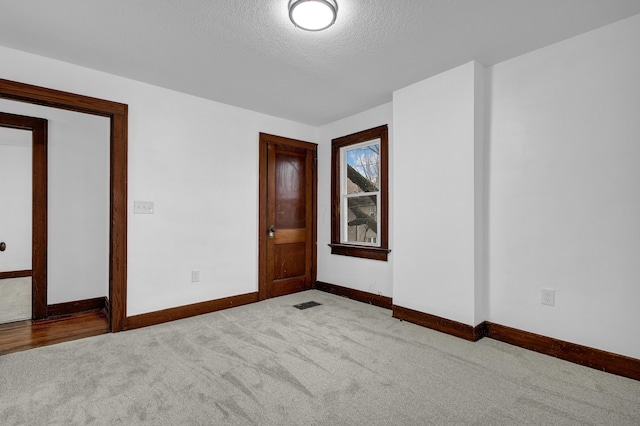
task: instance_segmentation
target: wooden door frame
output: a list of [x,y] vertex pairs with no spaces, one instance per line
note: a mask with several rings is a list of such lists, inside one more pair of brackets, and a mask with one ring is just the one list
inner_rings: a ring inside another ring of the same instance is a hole
[[106,117],[110,118],[110,222],[109,251],[109,327],[111,332],[117,332],[126,329],[127,252],[127,177],[128,105],[105,100],[3,79],[0,79],[0,98]]
[[32,283],[32,319],[36,320],[47,318],[47,175],[48,164],[47,159],[47,119],[0,112],[0,126],[3,127],[31,131],[32,165],[32,239],[31,243],[32,259],[31,273]]
[[317,144],[269,134],[263,133],[259,133],[259,202],[258,206],[259,216],[259,225],[258,284],[258,296],[259,300],[265,300],[267,297],[267,257],[268,213],[267,209],[262,207],[267,206],[268,188],[268,144],[271,143],[285,146],[310,150],[314,153],[312,192],[312,252],[311,285],[315,287],[317,272],[317,156]]

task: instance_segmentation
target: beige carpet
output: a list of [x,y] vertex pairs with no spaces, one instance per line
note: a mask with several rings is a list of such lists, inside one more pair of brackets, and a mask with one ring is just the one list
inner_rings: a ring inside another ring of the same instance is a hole
[[31,277],[25,277],[21,278],[14,278],[0,279],[0,324],[10,322],[22,320],[31,319],[32,313],[32,298]]
[[[172,425],[604,425],[640,425],[640,383],[487,339],[472,343],[391,318],[390,311],[317,291],[309,291],[175,322],[117,334],[110,334],[0,357],[0,424],[7,425],[127,424]],[[291,305],[312,300],[323,304],[300,312]]]

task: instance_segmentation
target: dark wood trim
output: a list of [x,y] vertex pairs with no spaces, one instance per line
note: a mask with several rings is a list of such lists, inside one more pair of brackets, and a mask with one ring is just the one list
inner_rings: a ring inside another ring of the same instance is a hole
[[49,318],[53,317],[64,316],[93,311],[105,311],[107,297],[97,297],[99,298],[94,298],[61,303],[48,305],[47,310]]
[[410,322],[432,329],[471,341],[479,341],[484,335],[485,328],[483,323],[475,327],[452,320],[395,305],[393,305],[393,317],[402,320]]
[[110,302],[110,301],[108,297],[104,297],[104,312],[105,316],[107,319],[110,318],[111,313]]
[[317,281],[315,288],[321,291],[337,295],[362,302],[388,309],[392,309],[392,298],[384,296],[345,287],[325,282]]
[[190,317],[253,303],[258,301],[259,297],[258,293],[254,292],[235,296],[187,305],[133,316],[127,318],[127,330],[135,329]]
[[0,112],[0,126],[31,131],[32,167],[32,240],[31,244],[32,250],[32,319],[42,319],[47,317],[47,223],[48,159],[47,155],[48,137],[48,123],[46,119]]
[[126,329],[126,300],[127,224],[127,170],[128,106],[124,104],[7,80],[0,78],[0,98],[3,98],[95,115],[109,117],[111,126],[110,139],[110,150],[111,154],[110,163],[110,235],[109,280],[109,297],[111,305],[109,322],[112,333]]
[[[388,243],[388,218],[389,214],[388,199],[388,183],[389,179],[388,154],[388,125],[383,125],[332,140],[331,165],[331,245],[331,254],[343,255],[378,260],[387,261],[389,252]],[[380,240],[380,247],[373,247],[341,243],[341,230],[340,207],[341,203],[340,148],[380,138],[380,165],[381,171],[380,194],[380,222],[378,226],[378,233]]]
[[312,181],[312,235],[311,286],[315,282],[317,271],[317,177],[317,144],[260,132],[259,137],[259,199],[258,203],[259,217],[258,265],[258,300],[264,300],[268,297],[267,289],[268,264],[267,259],[269,212],[267,207],[269,190],[268,186],[269,144],[276,144],[281,146],[305,149],[313,153]]
[[373,247],[353,245],[336,243],[327,244],[332,248],[331,253],[340,255],[370,259],[377,260],[387,261],[390,250],[377,247]]
[[640,381],[640,360],[576,344],[489,322],[486,322],[486,336],[493,339],[574,363],[610,373],[634,379]]
[[35,104],[78,112],[109,117],[116,114],[126,114],[126,104],[123,104],[101,99],[53,89],[44,88],[44,87],[17,82],[0,78],[0,97]]
[[32,280],[32,316],[33,320],[46,318],[48,314],[47,309],[48,279],[47,267],[48,233],[48,121],[43,119],[37,119],[38,125],[33,128],[32,145],[33,152],[32,167],[32,182],[33,192],[32,219],[33,223],[32,240],[32,267],[33,271]]
[[640,381],[640,360],[633,358],[533,333],[486,321],[475,327],[429,314],[393,305],[393,317],[413,323],[471,341],[476,341],[486,337],[554,357],[577,364]]
[[311,282],[312,284],[316,283],[317,277],[317,231],[318,189],[318,181],[317,158],[317,145],[315,145],[315,149],[313,151],[313,168],[312,175],[313,179],[312,198],[312,220],[313,224],[312,231],[312,261]]
[[288,147],[299,148],[314,151],[314,153],[317,149],[317,144],[315,143],[304,141],[299,140],[281,136],[259,132],[259,136],[264,140],[276,144]]
[[127,201],[128,179],[127,171],[128,165],[128,105],[122,105],[122,112],[112,114],[111,119],[111,161],[110,166],[111,204],[110,227],[110,259],[109,263],[110,273],[109,297],[110,305],[109,313],[110,329],[113,333],[126,329],[127,275]]
[[22,271],[16,271],[0,272],[0,279],[20,278],[27,277],[31,277],[32,275],[32,270],[24,270]]
[[268,214],[267,209],[262,206],[267,206],[268,184],[267,180],[268,168],[268,144],[263,142],[260,137],[259,148],[259,200],[258,204],[259,214],[259,236],[258,265],[259,269],[258,274],[258,290],[259,300],[265,300],[267,297],[267,245],[268,221]]

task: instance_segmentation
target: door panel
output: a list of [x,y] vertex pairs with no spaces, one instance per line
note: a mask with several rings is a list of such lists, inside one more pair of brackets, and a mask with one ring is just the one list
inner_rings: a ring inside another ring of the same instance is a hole
[[304,276],[306,272],[305,255],[305,242],[300,243],[275,245],[274,254],[274,273],[273,280],[279,280]]
[[306,211],[305,207],[306,203],[305,193],[306,185],[305,162],[306,154],[306,150],[298,150],[297,155],[293,155],[286,152],[284,148],[276,145],[271,145],[268,150],[274,153],[275,173],[275,192],[273,195],[273,201],[275,208],[275,217],[274,222],[277,229],[298,229],[306,227]]
[[316,145],[270,135],[260,134],[261,167],[260,222],[260,274],[259,291],[261,299],[274,297],[311,288],[314,280],[315,250],[315,179],[315,159]]

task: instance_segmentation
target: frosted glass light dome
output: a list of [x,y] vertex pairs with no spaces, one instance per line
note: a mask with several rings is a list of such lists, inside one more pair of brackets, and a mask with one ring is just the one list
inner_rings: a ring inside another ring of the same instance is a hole
[[319,31],[328,28],[335,22],[337,15],[337,4],[335,0],[290,0],[289,5],[289,17],[295,26],[308,31]]

